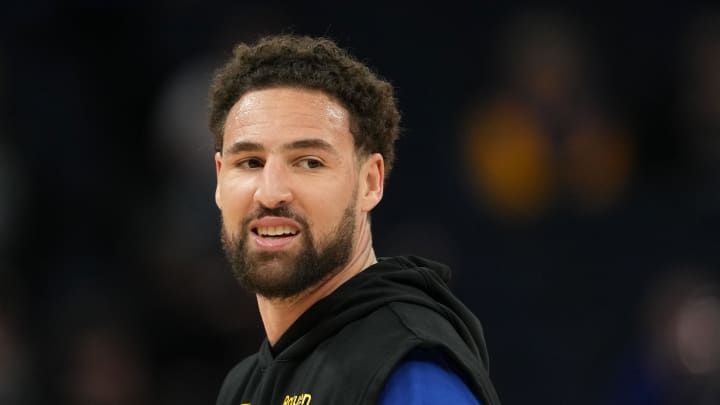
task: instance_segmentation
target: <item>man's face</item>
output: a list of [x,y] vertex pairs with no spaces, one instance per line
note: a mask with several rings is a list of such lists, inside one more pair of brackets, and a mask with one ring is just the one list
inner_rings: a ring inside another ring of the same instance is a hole
[[318,283],[344,266],[351,257],[355,243],[354,232],[358,222],[358,181],[360,170],[349,126],[349,114],[342,106],[321,92],[288,88],[274,88],[250,92],[243,96],[230,111],[225,127],[223,152],[215,155],[218,180],[216,201],[222,212],[223,226],[223,246],[239,281],[252,291],[269,298],[285,298],[293,296]]

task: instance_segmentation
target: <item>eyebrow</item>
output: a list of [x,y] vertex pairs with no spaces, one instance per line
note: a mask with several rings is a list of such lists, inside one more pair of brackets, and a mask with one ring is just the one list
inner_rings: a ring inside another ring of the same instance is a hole
[[327,142],[321,139],[301,139],[303,140],[298,140],[285,145],[281,148],[284,150],[303,149],[320,149],[332,153],[337,154],[337,151]]
[[[332,145],[322,139],[313,138],[309,139],[302,139],[286,144],[280,148],[284,151],[288,150],[307,149],[319,149],[338,155],[338,153]],[[259,143],[247,141],[239,141],[230,146],[226,151],[228,154],[234,154],[244,152],[258,152],[266,150],[263,145]]]
[[233,144],[225,150],[229,154],[234,154],[242,152],[252,152],[261,151],[265,149],[261,144],[253,142],[244,141],[240,141]]

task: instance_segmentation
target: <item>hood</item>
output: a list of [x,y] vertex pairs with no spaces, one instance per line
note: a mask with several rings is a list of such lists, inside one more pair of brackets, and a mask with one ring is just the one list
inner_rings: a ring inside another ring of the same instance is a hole
[[389,258],[379,258],[377,263],[369,267],[349,280],[328,296],[319,301],[306,311],[286,332],[271,349],[266,339],[260,351],[260,361],[264,363],[277,359],[290,359],[310,352],[327,337],[336,333],[349,323],[361,318],[390,302],[402,302],[423,306],[440,314],[450,322],[471,351],[488,367],[488,357],[480,323],[473,313],[450,292],[447,284],[451,270],[443,264],[415,256],[401,256]]

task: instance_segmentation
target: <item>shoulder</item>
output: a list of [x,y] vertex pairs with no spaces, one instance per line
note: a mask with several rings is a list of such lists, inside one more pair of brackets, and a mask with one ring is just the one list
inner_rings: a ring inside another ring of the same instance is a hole
[[440,352],[432,350],[413,350],[398,364],[389,377],[379,397],[378,404],[383,405],[402,403],[411,403],[419,405],[426,404],[449,403],[461,405],[479,405],[480,403],[462,379],[453,369]]
[[459,350],[457,354],[460,358],[474,355],[468,349],[467,343],[461,334],[465,336],[471,335],[466,325],[451,312],[439,313],[443,308],[432,309],[415,303],[395,302],[388,305],[388,309],[396,318],[397,323],[410,335],[424,346],[439,346],[448,348],[452,351]]

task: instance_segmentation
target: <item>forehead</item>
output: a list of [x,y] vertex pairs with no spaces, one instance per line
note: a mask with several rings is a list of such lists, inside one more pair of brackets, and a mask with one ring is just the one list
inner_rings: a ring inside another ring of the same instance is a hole
[[327,141],[342,142],[344,137],[353,142],[349,127],[350,119],[348,111],[338,102],[321,91],[284,87],[252,91],[243,95],[231,109],[226,120],[224,135],[224,143],[226,147],[239,139],[267,142],[289,138],[317,137],[328,138]]

